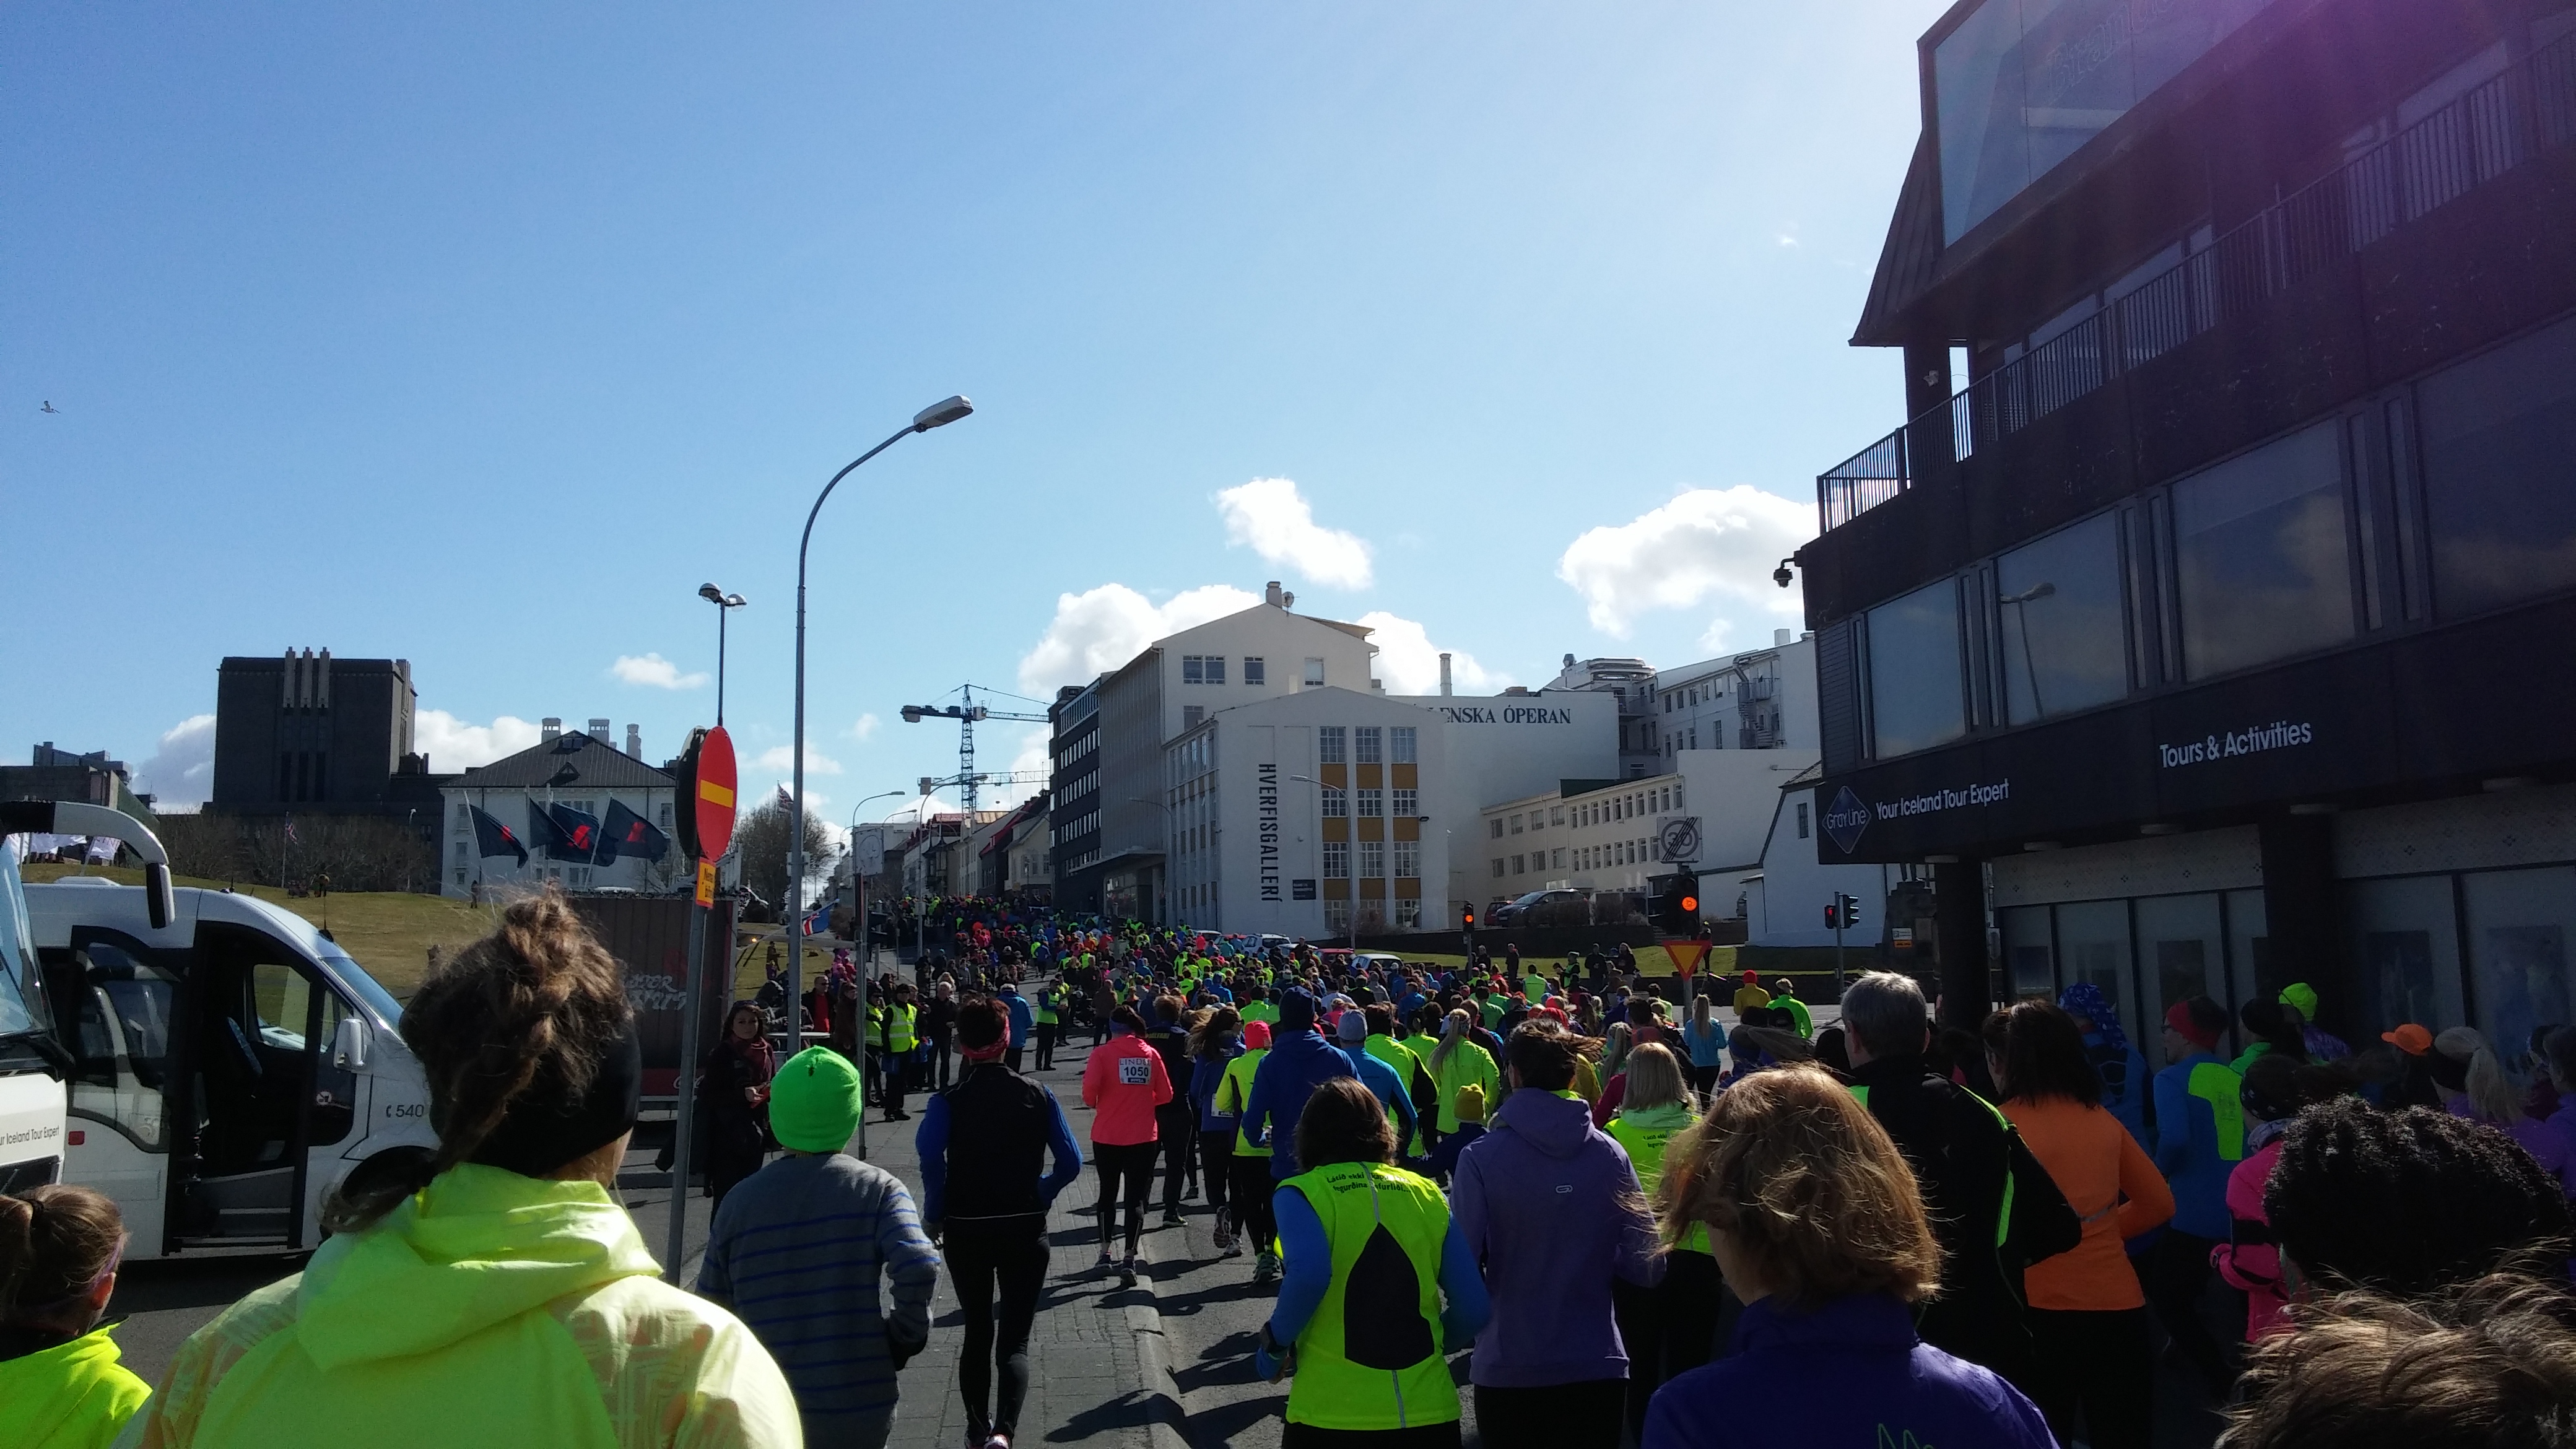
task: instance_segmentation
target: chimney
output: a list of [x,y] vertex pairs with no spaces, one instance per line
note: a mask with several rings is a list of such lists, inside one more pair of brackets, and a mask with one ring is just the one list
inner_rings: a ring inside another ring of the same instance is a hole
[[1440,666],[1440,694],[1445,697],[1452,696],[1452,656],[1450,652],[1443,652],[1439,654]]
[[625,751],[631,758],[642,759],[642,745],[639,725],[632,723],[627,725]]
[[1774,647],[1786,646],[1792,642],[1792,630],[1785,628],[1776,628],[1774,632]]
[[1563,655],[1563,669],[1572,670],[1576,664],[1576,656],[1570,652]]
[[541,742],[553,742],[562,734],[562,720],[558,717],[544,717],[541,722]]
[[1266,583],[1264,594],[1264,603],[1273,607],[1285,607],[1285,598],[1280,581],[1273,580]]
[[587,722],[586,734],[594,740],[604,745],[612,745],[612,719],[604,717],[591,717]]

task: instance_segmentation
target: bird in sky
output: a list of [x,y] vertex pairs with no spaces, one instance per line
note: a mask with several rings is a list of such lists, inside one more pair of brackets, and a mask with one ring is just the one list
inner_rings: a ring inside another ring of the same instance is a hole
[[45,400],[42,404],[40,411],[49,414],[58,414],[60,410],[54,407],[49,400]]

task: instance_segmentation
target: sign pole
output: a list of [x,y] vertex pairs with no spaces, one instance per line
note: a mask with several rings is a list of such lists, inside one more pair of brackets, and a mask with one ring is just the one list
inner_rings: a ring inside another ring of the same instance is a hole
[[[709,914],[701,889],[695,893],[686,914],[689,923],[684,1014],[682,1023],[675,1120],[672,1185],[665,1255],[665,1277],[676,1286],[686,1286],[679,1282],[685,1250],[685,1231],[691,1183],[695,1101],[694,1081],[700,1048],[699,1034],[705,981],[705,934]],[[701,882],[710,873],[707,863],[697,865]]]

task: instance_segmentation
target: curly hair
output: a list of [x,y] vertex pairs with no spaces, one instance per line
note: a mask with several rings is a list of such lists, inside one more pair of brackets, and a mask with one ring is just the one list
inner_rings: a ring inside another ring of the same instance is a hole
[[335,1232],[357,1231],[371,1225],[439,1173],[468,1160],[541,1075],[547,1091],[576,1096],[588,1091],[602,1056],[632,1020],[621,969],[556,887],[545,892],[507,907],[495,931],[455,954],[426,980],[403,1011],[399,1034],[419,1059],[430,1083],[430,1123],[440,1139],[437,1151],[378,1172],[351,1175],[325,1207],[323,1225]]
[[1849,1295],[1884,1292],[1911,1303],[1931,1295],[1938,1282],[1940,1257],[1913,1171],[1879,1122],[1833,1076],[1811,1065],[1789,1065],[1753,1074],[1716,1096],[1702,1122],[1671,1142],[1658,1192],[1657,1217],[1668,1245],[1677,1244],[1693,1220],[1727,1236],[1751,1259],[1766,1286],[1785,1303],[1808,1307]]
[[2576,1298],[2563,1282],[2494,1274],[2447,1294],[2402,1299],[2358,1290],[2292,1309],[2296,1332],[2271,1336],[2253,1351],[2243,1382],[2245,1393],[2219,1443],[2231,1449],[2553,1449],[2576,1442]]
[[2504,1131],[2425,1107],[2385,1113],[2346,1096],[2302,1111],[2287,1130],[2265,1193],[2265,1206],[2278,1246],[2301,1270],[2330,1288],[2365,1288],[2408,1297],[2529,1263],[2566,1260],[2576,1228],[2560,1184]]

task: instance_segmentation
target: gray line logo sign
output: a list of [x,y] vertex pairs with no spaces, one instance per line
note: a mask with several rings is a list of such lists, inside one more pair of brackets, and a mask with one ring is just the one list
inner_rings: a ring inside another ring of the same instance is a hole
[[1848,786],[1840,788],[1823,820],[1824,831],[1843,853],[1850,854],[1855,848],[1871,818],[1871,813]]

